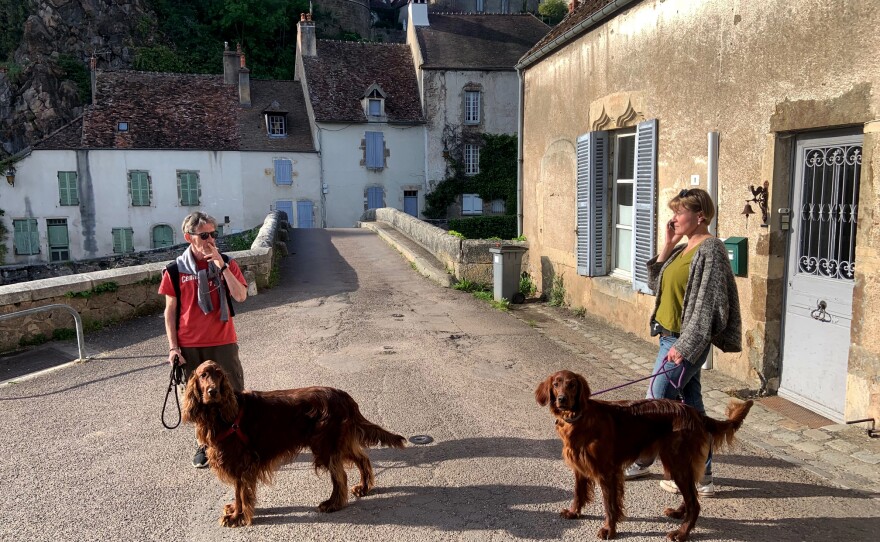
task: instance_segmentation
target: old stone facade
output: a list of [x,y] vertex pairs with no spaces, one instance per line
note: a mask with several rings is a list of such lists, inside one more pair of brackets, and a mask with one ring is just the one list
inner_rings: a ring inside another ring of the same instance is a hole
[[[880,416],[880,235],[874,222],[880,203],[876,191],[880,150],[880,102],[874,89],[880,82],[880,50],[874,33],[880,21],[880,5],[842,0],[772,1],[732,4],[723,0],[614,2],[617,11],[590,19],[610,2],[585,2],[522,60],[524,90],[522,232],[530,240],[530,272],[548,288],[553,277],[563,277],[568,301],[646,339],[655,297],[636,291],[628,275],[612,267],[603,273],[583,273],[578,260],[578,145],[601,136],[613,153],[618,138],[634,135],[637,127],[653,127],[653,203],[648,206],[651,251],[665,241],[662,225],[672,217],[666,203],[682,189],[707,186],[717,176],[717,236],[745,238],[747,263],[737,282],[743,314],[743,353],[715,353],[714,368],[751,382],[757,388],[778,393],[838,421]],[[809,177],[815,171],[836,171],[848,179],[836,201],[808,193],[830,183]],[[809,227],[827,228],[830,219],[846,243],[809,237]],[[754,190],[768,183],[766,225]],[[847,245],[832,257],[818,259],[811,251]],[[542,52],[542,47],[569,30],[571,37]],[[833,381],[840,383],[824,397],[810,398]],[[800,390],[791,380],[800,373],[808,376]],[[817,280],[806,292],[797,289],[801,280]],[[609,217],[625,210],[611,208],[615,194],[609,191]],[[613,169],[606,174],[610,186],[617,186]],[[852,293],[830,297],[838,286]],[[828,369],[834,357],[842,359],[839,368]],[[756,214],[742,215],[746,202]],[[610,234],[602,240],[610,245],[616,240]]]

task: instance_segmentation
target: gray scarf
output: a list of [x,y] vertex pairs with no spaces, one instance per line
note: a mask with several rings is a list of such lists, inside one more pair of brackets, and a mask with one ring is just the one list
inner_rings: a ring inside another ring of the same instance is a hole
[[211,313],[214,309],[210,293],[212,281],[218,285],[220,304],[220,319],[224,322],[228,321],[229,317],[225,283],[219,270],[213,262],[209,262],[207,269],[198,270],[195,257],[192,251],[192,247],[188,247],[176,260],[179,271],[186,274],[197,275],[198,287],[198,305],[205,315]]

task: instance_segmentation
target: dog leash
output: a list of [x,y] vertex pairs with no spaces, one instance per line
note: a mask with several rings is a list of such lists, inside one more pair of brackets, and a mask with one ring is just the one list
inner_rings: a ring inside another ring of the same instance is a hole
[[[623,384],[599,391],[591,394],[591,396],[599,395],[634,384],[635,383],[650,379],[652,380],[650,388],[653,397],[653,379],[662,374],[665,374],[676,369],[680,365],[676,365],[675,367],[659,371],[648,376],[627,382]],[[677,384],[670,381],[670,383],[679,391],[679,395],[681,398],[681,384],[685,370],[682,370]]]
[[172,426],[168,425],[165,420],[165,414],[167,407],[169,396],[176,387],[176,386],[184,384],[184,374],[183,367],[178,364],[179,356],[175,355],[173,359],[170,377],[170,381],[163,405],[160,418],[165,429],[174,429],[180,425],[182,417],[178,393],[174,392],[178,415],[178,420],[176,424]]

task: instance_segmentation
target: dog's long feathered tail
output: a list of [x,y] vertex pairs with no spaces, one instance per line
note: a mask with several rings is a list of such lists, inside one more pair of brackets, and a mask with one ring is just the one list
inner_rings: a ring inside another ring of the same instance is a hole
[[727,411],[727,420],[717,420],[704,415],[704,427],[712,436],[713,447],[717,450],[727,445],[732,444],[735,432],[739,429],[750,410],[753,404],[752,399],[744,402],[731,401],[728,406]]
[[358,428],[360,435],[360,441],[362,445],[369,447],[381,444],[381,445],[394,448],[404,448],[406,439],[400,435],[394,434],[371,422],[362,417],[358,424]]

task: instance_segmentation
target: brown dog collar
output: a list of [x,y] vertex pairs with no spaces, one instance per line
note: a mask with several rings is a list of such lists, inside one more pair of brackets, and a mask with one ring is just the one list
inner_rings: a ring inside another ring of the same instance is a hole
[[571,417],[562,417],[562,420],[566,422],[567,423],[571,424],[577,421],[582,418],[583,414],[583,412],[581,412]]

